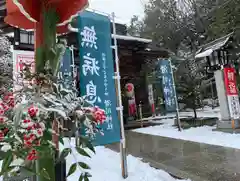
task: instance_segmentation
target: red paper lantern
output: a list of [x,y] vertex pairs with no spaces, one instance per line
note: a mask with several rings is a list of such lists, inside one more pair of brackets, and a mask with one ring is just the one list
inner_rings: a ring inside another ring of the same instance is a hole
[[58,27],[57,30],[58,33],[64,33],[68,32],[67,24],[68,24],[77,13],[83,9],[88,6],[88,0],[6,0],[7,15],[4,20],[9,25],[27,30],[36,29],[36,24],[41,22],[42,13],[44,9],[53,8],[55,9],[59,17],[59,21],[57,24]]
[[127,97],[131,98],[132,97],[134,96],[134,85],[131,83],[129,83],[125,85],[126,93]]

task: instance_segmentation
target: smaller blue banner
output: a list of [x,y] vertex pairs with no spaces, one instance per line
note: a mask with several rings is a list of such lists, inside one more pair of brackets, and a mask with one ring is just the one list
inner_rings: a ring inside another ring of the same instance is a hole
[[169,60],[160,60],[159,65],[160,63],[160,70],[162,77],[162,82],[163,92],[165,100],[165,107],[167,112],[172,112],[176,111],[176,105],[174,88],[173,86],[172,71],[171,67],[170,62]]
[[60,68],[58,74],[59,82],[65,89],[69,89],[69,90],[73,88],[73,68],[72,64],[73,64],[72,60],[71,51],[69,48],[66,48],[65,52],[62,59],[60,63]]

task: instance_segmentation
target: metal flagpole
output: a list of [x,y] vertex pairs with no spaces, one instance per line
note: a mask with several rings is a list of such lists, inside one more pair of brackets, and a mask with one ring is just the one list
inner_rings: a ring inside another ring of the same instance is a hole
[[117,109],[119,113],[121,130],[120,150],[121,159],[122,175],[122,176],[124,179],[128,177],[127,163],[126,146],[125,134],[123,116],[123,110],[121,92],[120,76],[119,65],[118,49],[117,45],[116,32],[115,15],[116,14],[112,13],[112,17],[113,31],[113,35],[114,43],[113,47],[115,54],[115,62],[116,70],[115,75],[114,77],[117,83],[118,104],[118,108]]
[[73,84],[73,85],[76,90],[76,81],[74,75],[75,77],[75,64],[74,51],[74,45],[71,45],[72,59],[72,63],[71,67],[72,65],[72,70]]
[[[72,82],[75,90],[77,88],[76,85],[75,76],[74,78],[75,74],[75,66],[74,51],[74,45],[71,45],[70,49],[71,49],[72,65],[71,64],[72,70],[72,75],[73,79]],[[79,129],[78,124],[79,123],[75,122],[75,129],[76,127],[75,136],[75,145],[78,146],[79,146],[80,141],[79,138]]]
[[178,100],[176,90],[175,81],[173,73],[172,62],[171,64],[171,59],[169,59],[170,68],[171,70],[172,80],[174,93],[176,108],[176,117],[178,125],[179,132],[180,131],[182,131],[180,119],[179,112]]

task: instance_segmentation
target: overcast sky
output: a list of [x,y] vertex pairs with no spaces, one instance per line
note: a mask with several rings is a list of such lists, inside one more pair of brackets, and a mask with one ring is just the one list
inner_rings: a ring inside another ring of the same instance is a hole
[[121,20],[121,22],[125,23],[129,23],[132,16],[135,15],[142,17],[144,16],[144,3],[148,2],[146,1],[148,0],[90,0],[90,7],[91,9],[95,9],[102,12],[109,13],[109,14],[113,12],[114,12],[117,18]]

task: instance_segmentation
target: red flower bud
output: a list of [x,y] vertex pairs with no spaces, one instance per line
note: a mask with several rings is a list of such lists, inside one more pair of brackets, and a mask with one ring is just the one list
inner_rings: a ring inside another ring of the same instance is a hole
[[0,132],[0,141],[3,141],[5,136],[3,132],[1,130]]
[[9,130],[8,128],[5,128],[3,131],[4,134],[7,134]]
[[31,117],[36,117],[38,110],[38,108],[33,106],[32,106],[28,108],[28,113],[30,116]]
[[1,109],[0,110],[0,116],[3,116],[5,113],[5,111]]
[[106,119],[106,117],[105,112],[97,107],[95,107],[93,114],[93,116],[96,122],[102,124],[103,124],[103,123]]
[[0,117],[0,124],[4,124],[5,123],[5,119],[2,117]]
[[23,123],[30,123],[32,121],[28,120],[23,120]]
[[38,159],[37,152],[37,151],[33,149],[33,150],[30,151],[27,156],[27,160],[31,161],[36,160]]

